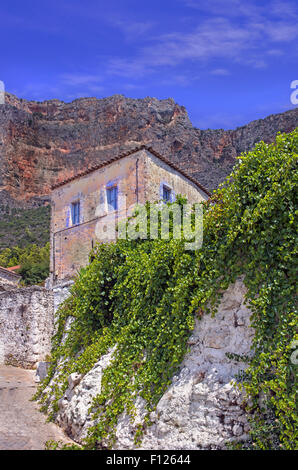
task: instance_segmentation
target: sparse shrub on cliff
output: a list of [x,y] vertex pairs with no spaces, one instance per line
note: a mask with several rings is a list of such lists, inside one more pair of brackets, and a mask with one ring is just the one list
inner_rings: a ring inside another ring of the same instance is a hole
[[[216,312],[222,294],[239,276],[243,276],[247,291],[247,301],[252,311],[251,323],[256,332],[253,344],[253,353],[240,384],[250,396],[250,404],[245,405],[252,416],[250,441],[242,445],[254,449],[298,449],[296,408],[297,370],[291,361],[293,339],[297,341],[296,278],[297,233],[295,225],[297,213],[297,173],[298,129],[290,134],[278,136],[275,144],[258,143],[252,152],[242,155],[232,174],[205,206],[203,248],[197,251],[185,252],[183,240],[151,240],[119,241],[114,244],[97,246],[93,254],[94,261],[79,273],[72,290],[72,294],[60,308],[56,334],[53,340],[52,361],[48,378],[39,390],[38,395],[46,406],[49,394],[54,401],[51,417],[55,417],[58,401],[67,389],[67,376],[73,372],[86,373],[112,345],[117,345],[113,360],[103,373],[101,392],[91,405],[91,413],[96,421],[85,442],[85,448],[99,448],[113,445],[118,417],[124,410],[134,417],[134,401],[139,394],[146,400],[148,413],[143,424],[135,429],[136,443],[140,440],[144,428],[150,424],[149,415],[169,385],[187,350],[187,340],[192,330],[196,313]],[[75,317],[63,345],[62,340],[67,317]],[[50,382],[56,371],[58,360],[60,375]],[[49,385],[47,393],[42,392]]]
[[46,206],[30,209],[23,209],[9,208],[9,206],[0,206],[0,250],[4,250],[7,248],[12,248],[16,246],[23,248],[29,245],[35,244],[39,246],[44,246],[49,242],[50,232],[50,206]]

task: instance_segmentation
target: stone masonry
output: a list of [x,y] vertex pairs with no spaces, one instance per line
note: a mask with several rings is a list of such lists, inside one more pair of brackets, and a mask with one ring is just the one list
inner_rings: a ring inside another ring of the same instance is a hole
[[53,304],[53,294],[50,290],[37,286],[21,288],[0,293],[0,363],[10,365],[20,366],[26,368],[34,368],[37,362],[45,360],[51,349],[51,339],[54,325]]
[[[51,254],[50,271],[54,286],[65,283],[73,278],[81,267],[88,264],[89,254],[96,242],[108,242],[115,241],[117,234],[115,228],[120,220],[126,219],[136,204],[145,204],[147,200],[151,202],[163,200],[163,187],[169,191],[170,197],[170,202],[174,202],[176,195],[180,194],[187,197],[188,203],[199,203],[209,198],[209,193],[197,182],[170,162],[150,148],[142,146],[124,154],[115,156],[113,160],[105,163],[65,180],[53,187],[51,198],[52,211],[51,224]],[[117,192],[117,210],[108,205],[107,195],[110,188],[115,188]],[[78,220],[74,221],[72,211],[74,205],[79,205],[79,211]]]
[[12,289],[16,288],[21,279],[21,276],[7,269],[0,266],[0,291],[3,291]]

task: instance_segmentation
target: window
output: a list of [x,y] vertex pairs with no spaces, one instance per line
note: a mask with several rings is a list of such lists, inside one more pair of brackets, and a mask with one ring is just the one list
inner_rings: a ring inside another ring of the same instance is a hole
[[171,202],[171,189],[167,188],[169,187],[163,186],[163,200],[165,203],[170,202]]
[[72,225],[76,225],[80,223],[80,202],[78,201],[74,202],[76,203],[72,203],[71,210]]
[[109,210],[117,210],[118,208],[118,187],[116,186],[112,187],[107,189],[107,201],[109,208]]

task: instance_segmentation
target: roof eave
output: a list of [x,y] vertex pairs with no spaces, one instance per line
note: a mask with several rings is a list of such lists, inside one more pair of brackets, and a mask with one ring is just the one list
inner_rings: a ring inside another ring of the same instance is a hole
[[110,159],[111,160],[101,162],[100,164],[93,166],[83,172],[73,176],[51,186],[52,191],[68,183],[87,175],[108,165],[112,163],[135,153],[142,150],[146,150],[152,154],[172,168],[177,171],[194,184],[209,197],[211,196],[211,193],[194,178],[181,169],[176,165],[153,149],[151,146],[142,145],[135,148]]

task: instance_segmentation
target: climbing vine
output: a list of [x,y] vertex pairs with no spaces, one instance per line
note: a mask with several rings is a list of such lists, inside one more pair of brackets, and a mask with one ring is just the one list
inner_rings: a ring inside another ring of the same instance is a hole
[[72,294],[62,305],[58,313],[57,332],[53,340],[52,360],[48,377],[39,389],[38,397],[53,420],[58,409],[58,402],[67,388],[67,377],[71,372],[87,373],[102,356],[112,350],[113,358],[103,374],[100,394],[94,400],[90,408],[94,422],[84,443],[84,448],[111,448],[115,440],[115,431],[119,415],[125,411],[134,423],[136,398],[141,396],[147,404],[147,413],[141,426],[135,426],[135,441],[140,441],[145,428],[150,424],[150,414],[169,385],[187,350],[187,341],[193,328],[195,315],[216,311],[223,293],[239,276],[243,276],[247,290],[246,299],[252,311],[251,323],[255,331],[252,354],[239,386],[244,389],[248,398],[245,404],[251,423],[250,440],[237,447],[268,449],[297,449],[297,366],[291,362],[293,340],[297,340],[296,263],[297,234],[295,226],[297,211],[297,171],[298,129],[291,133],[277,136],[274,144],[258,143],[252,152],[243,154],[231,175],[204,206],[204,240],[202,248],[196,251],[185,251],[184,240],[119,240],[113,244],[97,245],[92,255],[92,262],[80,272],[72,288]]

